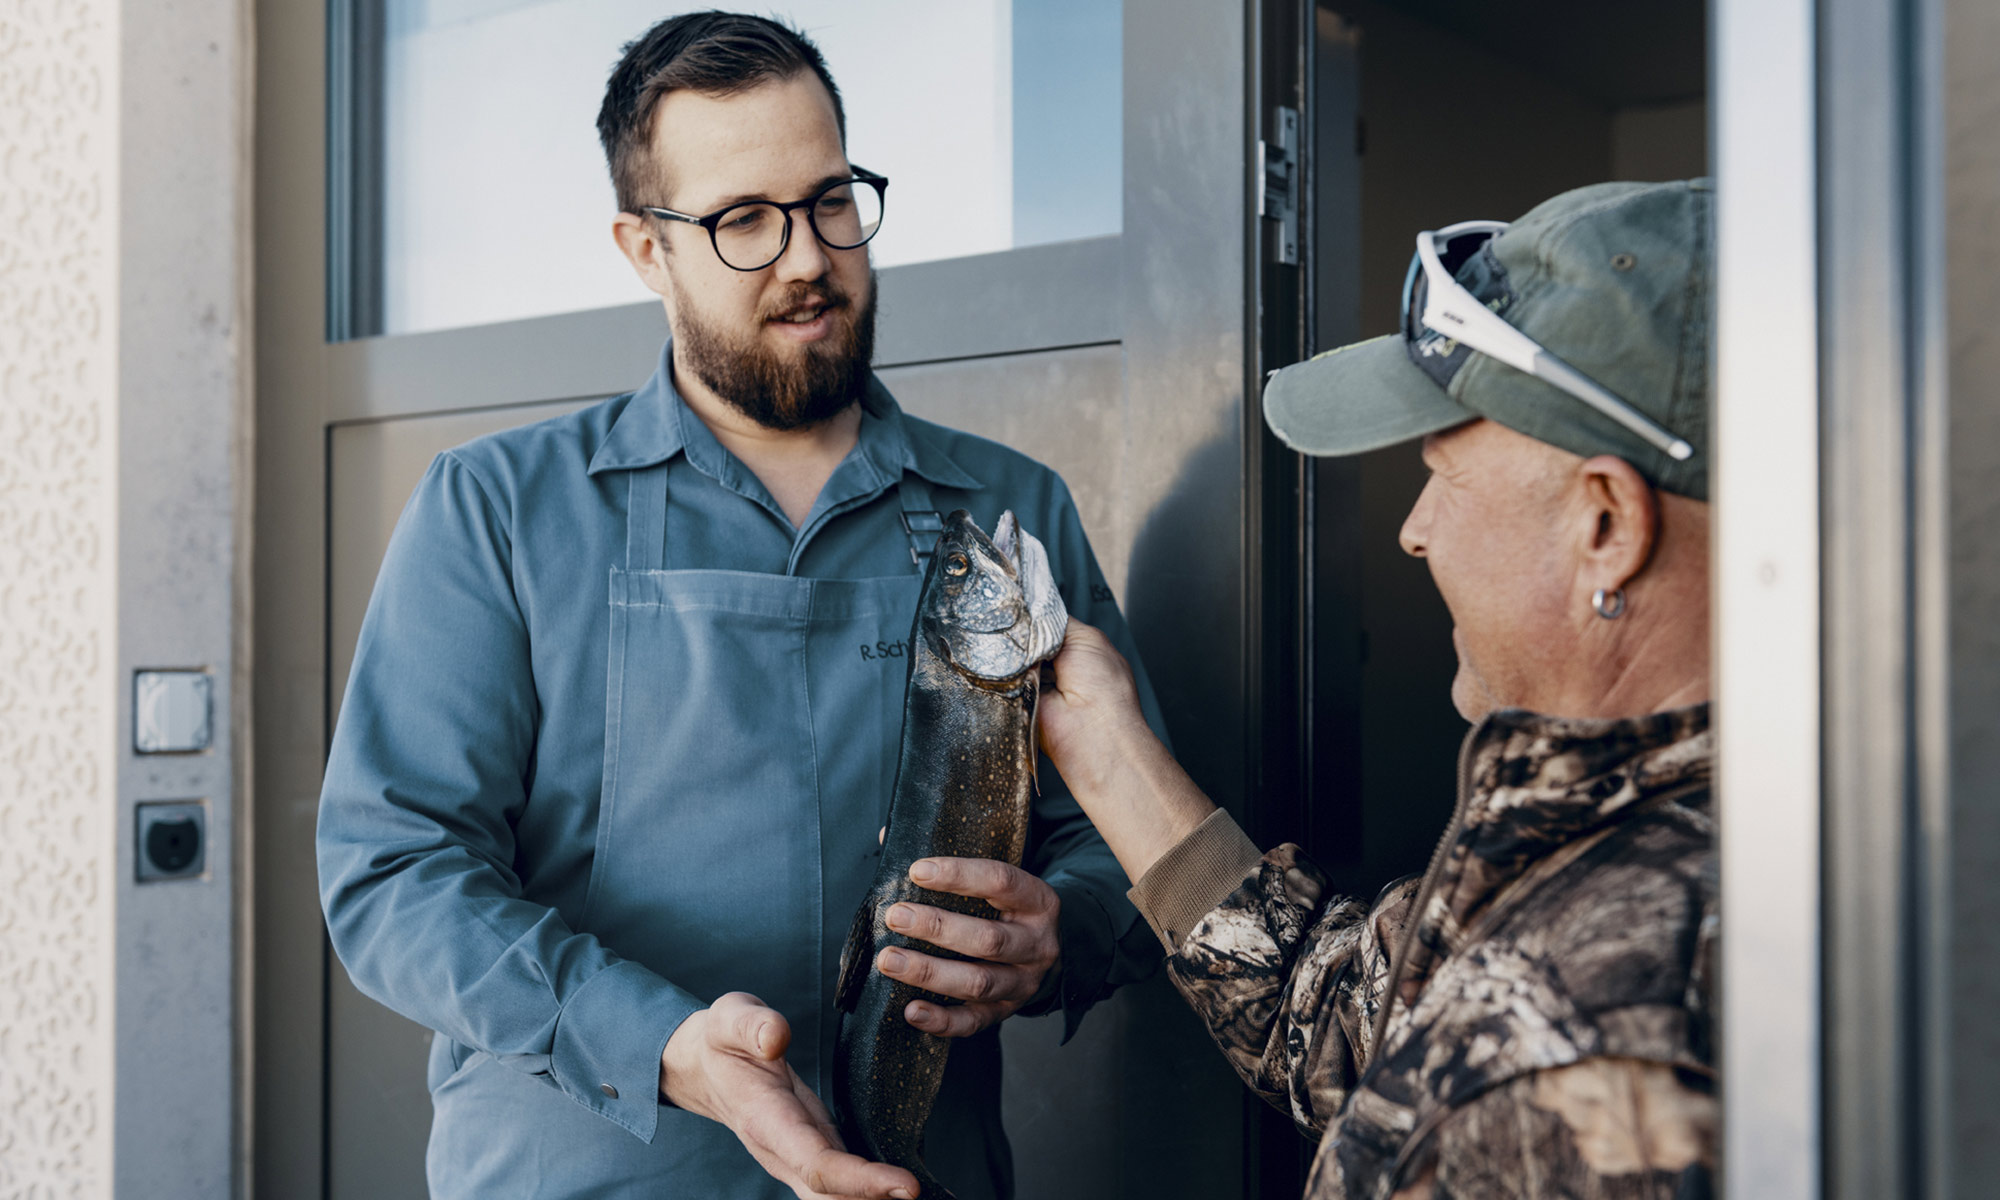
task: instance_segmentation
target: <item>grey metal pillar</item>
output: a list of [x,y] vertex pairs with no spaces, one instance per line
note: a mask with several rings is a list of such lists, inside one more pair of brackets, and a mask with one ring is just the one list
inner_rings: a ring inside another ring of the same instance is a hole
[[1825,1172],[1828,1198],[1949,1195],[1947,1137],[1948,1019],[1949,748],[1944,736],[1948,667],[1945,615],[1945,396],[1938,127],[1941,44],[1933,0],[1820,0],[1818,92],[1823,601]]
[[1951,1195],[1969,1199],[1990,1194],[2000,1166],[2000,1026],[1991,1016],[2000,1006],[2000,735],[2000,540],[2000,339],[1990,331],[2000,304],[2000,71],[2000,7],[1987,0],[1944,0],[1940,72],[1931,77],[1942,90],[1943,265],[1948,342],[1943,348],[1950,392],[1946,460],[1940,469],[1949,490],[1947,590],[1950,677],[1947,696],[1951,794],[1950,823],[1950,1009],[1937,1046],[1950,1052],[1949,1108],[1928,1130],[1946,1141],[1930,1151],[1952,1166]]

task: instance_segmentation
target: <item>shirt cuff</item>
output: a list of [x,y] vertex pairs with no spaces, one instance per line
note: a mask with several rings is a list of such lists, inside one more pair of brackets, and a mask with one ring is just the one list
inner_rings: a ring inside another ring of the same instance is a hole
[[1064,1031],[1060,1042],[1066,1043],[1076,1032],[1084,1015],[1104,996],[1114,951],[1111,922],[1103,907],[1087,888],[1061,883],[1052,885],[1059,899],[1058,926],[1060,957],[1058,964],[1045,978],[1039,993],[1020,1009],[1021,1016],[1035,1016],[1053,1012],[1059,1006],[1064,1014]]
[[573,1099],[650,1144],[656,1131],[661,1098],[659,1090],[661,1062],[666,1042],[688,1016],[705,1006],[697,998],[629,959],[612,964],[590,978],[563,1004],[555,1030],[549,1071],[560,1088]]
[[1197,923],[1232,894],[1258,865],[1264,856],[1223,809],[1219,808],[1156,861],[1126,894],[1161,940],[1168,954],[1173,954]]

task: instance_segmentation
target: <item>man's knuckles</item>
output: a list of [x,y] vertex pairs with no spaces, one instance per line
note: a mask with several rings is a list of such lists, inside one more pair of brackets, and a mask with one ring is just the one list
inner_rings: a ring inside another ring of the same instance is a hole
[[998,998],[1001,988],[996,972],[989,968],[979,967],[969,967],[966,971],[962,987],[956,990],[959,997],[968,1001],[985,1002]]
[[1010,947],[1005,928],[993,922],[981,922],[969,930],[962,946],[953,947],[982,959],[1001,960]]
[[999,922],[953,914],[927,906],[902,905],[891,912],[889,924],[895,930],[921,939],[939,947],[982,959],[1011,962],[1015,940],[1006,925]]
[[1054,907],[1057,898],[1052,888],[1038,877],[1012,864],[990,859],[936,858],[921,861],[933,868],[933,874],[918,882],[927,889],[987,900],[1005,913],[1043,914]]

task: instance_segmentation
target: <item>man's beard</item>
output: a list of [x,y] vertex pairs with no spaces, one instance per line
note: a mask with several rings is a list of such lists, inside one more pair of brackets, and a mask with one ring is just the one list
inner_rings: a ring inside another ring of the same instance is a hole
[[[674,322],[674,359],[727,404],[763,427],[781,431],[806,428],[830,419],[858,400],[867,382],[874,349],[876,280],[871,270],[866,302],[855,312],[851,298],[827,279],[797,285],[760,311],[758,329],[747,338],[737,339],[703,321],[689,305],[680,309]],[[793,309],[810,298],[819,298],[835,328],[829,337],[803,346],[803,361],[785,361],[761,337],[763,324],[773,315]],[[851,321],[839,320],[847,312],[855,313]]]

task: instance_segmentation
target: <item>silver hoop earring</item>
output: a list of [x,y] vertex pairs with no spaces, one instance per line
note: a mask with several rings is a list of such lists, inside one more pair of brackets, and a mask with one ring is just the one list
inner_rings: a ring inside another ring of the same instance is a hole
[[1591,603],[1594,610],[1600,617],[1609,620],[1616,619],[1622,615],[1626,606],[1626,597],[1622,588],[1609,591],[1600,588],[1594,592]]

